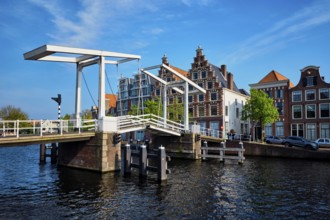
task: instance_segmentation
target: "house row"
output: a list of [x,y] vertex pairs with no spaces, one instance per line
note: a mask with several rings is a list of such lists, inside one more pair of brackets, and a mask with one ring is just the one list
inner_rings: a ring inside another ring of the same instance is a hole
[[[304,137],[311,140],[314,140],[320,137],[330,137],[330,84],[325,82],[325,78],[320,76],[319,67],[313,66],[308,66],[301,70],[301,78],[296,86],[285,76],[273,70],[269,73],[257,83],[249,84],[250,88],[258,89],[263,91],[274,100],[274,105],[278,109],[279,115],[279,119],[274,123],[265,125],[264,130],[257,126],[255,132],[257,136],[255,138],[261,138],[261,131],[266,135],[287,136],[291,135]],[[252,134],[249,121],[245,121],[241,120],[241,113],[242,109],[249,97],[248,92],[243,89],[239,89],[234,80],[234,75],[227,71],[226,65],[217,66],[209,62],[206,58],[201,47],[198,47],[189,71],[183,70],[175,66],[171,65],[166,55],[162,56],[162,63],[168,66],[189,79],[206,90],[206,94],[192,92],[189,86],[188,104],[189,108],[189,125],[198,124],[203,129],[212,131],[214,136],[224,137],[232,132],[240,134]],[[132,78],[121,78],[119,81],[119,89],[117,103],[117,115],[127,115],[133,105],[143,110],[145,101],[159,97],[162,99],[162,84],[144,74],[137,74]],[[175,90],[171,88],[166,91],[166,96],[168,109],[176,109],[183,103],[184,99],[183,95]],[[162,67],[158,70],[158,76],[166,82],[179,81],[180,79],[168,70]],[[167,111],[167,118],[173,118],[178,121],[183,120],[182,111]],[[139,139],[143,139],[143,132],[136,132],[134,138]],[[179,86],[179,89],[184,90],[184,88]]]

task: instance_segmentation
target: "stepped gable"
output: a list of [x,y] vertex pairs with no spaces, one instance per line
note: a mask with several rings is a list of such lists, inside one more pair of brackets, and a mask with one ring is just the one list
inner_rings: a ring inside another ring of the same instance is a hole
[[[265,77],[258,82],[258,84],[274,82],[286,80],[290,80],[289,79],[281,74],[274,70],[272,70],[272,71],[268,73]],[[290,87],[294,87],[294,86],[292,82],[290,82]]]

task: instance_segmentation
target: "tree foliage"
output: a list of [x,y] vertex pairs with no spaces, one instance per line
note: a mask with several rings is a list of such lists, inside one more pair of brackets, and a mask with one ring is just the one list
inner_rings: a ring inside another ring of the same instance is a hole
[[279,118],[279,114],[277,109],[274,105],[274,102],[272,98],[269,98],[267,94],[262,91],[255,89],[251,89],[250,91],[251,97],[243,107],[242,112],[242,120],[250,120],[253,125],[253,126],[257,123],[259,122],[262,129],[263,130],[265,124],[272,123],[274,123]]
[[184,109],[183,103],[179,103],[178,100],[178,98],[174,98],[173,103],[174,104],[169,105],[168,108],[169,120],[180,122],[182,119],[183,121]]
[[9,105],[8,106],[2,107],[0,110],[0,118],[2,118],[4,120],[28,120],[28,114],[24,112],[19,108]]
[[130,110],[128,114],[131,115],[139,115],[143,113],[145,114],[152,114],[160,116],[162,116],[162,103],[161,103],[159,98],[155,98],[157,99],[149,100],[145,101],[144,104],[144,113],[141,109],[139,110],[137,109],[137,105],[132,105]]

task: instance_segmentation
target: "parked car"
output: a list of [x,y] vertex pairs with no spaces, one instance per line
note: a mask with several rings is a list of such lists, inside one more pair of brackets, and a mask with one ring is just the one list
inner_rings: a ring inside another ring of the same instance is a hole
[[268,136],[267,138],[266,136],[265,142],[269,144],[283,144],[283,139],[279,138],[281,137],[275,136]]
[[314,142],[319,143],[317,144],[321,147],[330,147],[330,139],[328,138],[320,138],[318,139]]
[[308,149],[317,150],[319,147],[319,145],[315,142],[307,140],[301,137],[293,136],[288,136],[283,140],[283,144],[287,147],[291,147],[294,146],[298,147],[302,147],[306,149]]

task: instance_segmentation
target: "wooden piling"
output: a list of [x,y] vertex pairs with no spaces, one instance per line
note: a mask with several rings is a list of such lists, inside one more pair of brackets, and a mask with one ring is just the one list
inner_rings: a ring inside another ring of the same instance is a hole
[[158,168],[157,173],[159,182],[167,179],[167,161],[165,149],[163,146],[160,146],[158,152]]
[[139,173],[140,177],[147,177],[147,150],[145,145],[141,145],[139,149],[139,155],[140,153],[139,160]]
[[46,160],[46,148],[45,144],[40,144],[40,164],[45,164]]

